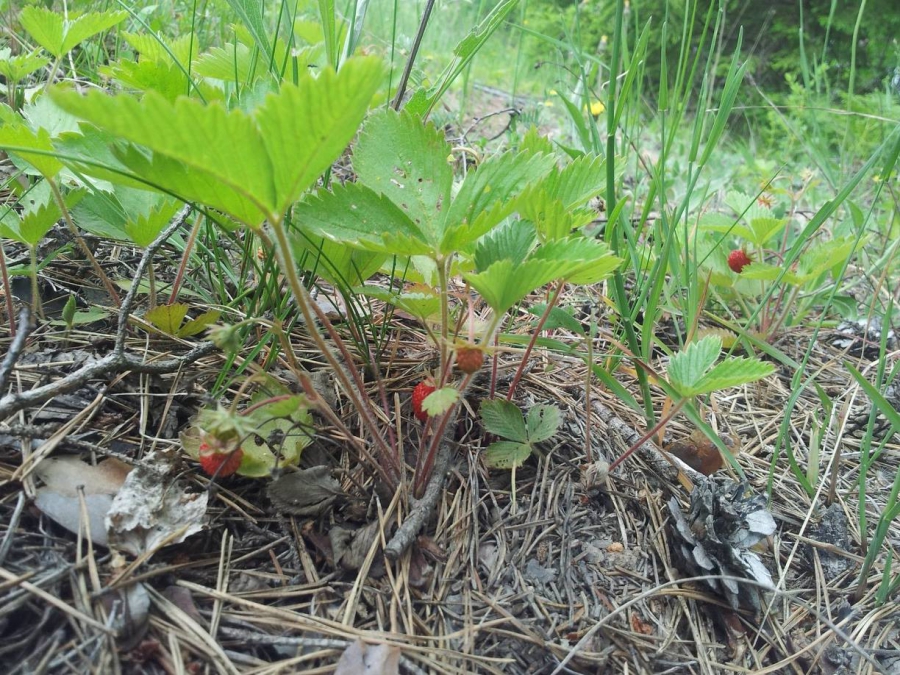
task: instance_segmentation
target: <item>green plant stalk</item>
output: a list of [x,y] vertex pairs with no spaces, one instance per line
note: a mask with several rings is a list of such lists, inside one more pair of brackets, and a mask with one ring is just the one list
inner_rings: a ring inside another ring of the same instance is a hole
[[[607,208],[611,213],[616,207],[615,177],[616,101],[616,91],[621,49],[624,8],[624,0],[617,0],[612,57],[610,68],[609,93],[607,107],[607,188],[606,192]],[[621,314],[627,342],[632,351],[637,354],[641,353],[640,346],[632,322],[629,302],[626,294],[623,274],[617,269],[613,276],[613,285],[617,305]],[[643,400],[645,415],[649,425],[655,420],[649,381],[645,373],[638,368],[637,374]],[[614,231],[610,241],[614,254],[619,255],[619,235]]]
[[413,494],[416,499],[421,498],[430,480],[439,449],[447,429],[450,420],[456,418],[456,411],[465,392],[473,377],[472,375],[466,375],[459,386],[459,398],[447,412],[440,416],[435,430],[423,459],[423,454],[420,450],[414,477],[414,485]]
[[[391,479],[387,485],[392,489],[399,487],[402,467],[398,452],[391,448],[379,432],[379,428],[371,409],[371,401],[366,397],[359,373],[342,340],[324,314],[310,299],[308,293],[301,283],[297,273],[293,255],[282,220],[277,217],[269,220],[276,242],[276,251],[295,300],[309,329],[309,333],[316,345],[331,367],[337,380],[360,416],[363,425],[369,432],[380,453],[384,458],[388,469],[387,473]],[[345,359],[346,367],[352,374],[359,387],[357,391],[340,363],[315,326],[314,313],[318,316]]]
[[16,337],[17,326],[8,271],[4,247],[0,241],[0,279],[2,279],[6,307],[9,319],[10,333],[10,338]]
[[441,316],[440,341],[440,376],[438,384],[439,387],[443,385],[445,377],[449,377],[449,348],[448,344],[449,336],[449,299],[448,295],[449,269],[452,257],[448,257],[436,259],[438,275]]
[[391,106],[396,110],[399,110],[409,79],[416,58],[435,2],[435,0],[427,0],[415,39],[400,80],[395,98]]
[[67,226],[84,254],[88,259],[91,265],[111,297],[116,307],[121,306],[121,300],[114,286],[84,241],[77,229],[72,219],[63,197],[54,179],[50,177],[45,177],[57,203],[62,213]]
[[[414,482],[414,495],[419,499],[430,480],[432,471],[448,424],[451,418],[455,419],[457,409],[469,385],[473,379],[473,375],[466,375],[458,386],[459,397],[452,407],[438,419],[437,428],[431,438],[427,449],[423,453],[426,437],[423,433],[417,458]],[[484,346],[488,345],[495,341],[500,326],[505,315],[501,314],[495,314],[485,332],[480,344]],[[425,431],[430,427],[431,419],[430,416]]]
[[37,265],[36,246],[29,246],[30,268],[30,273],[29,275],[31,283],[32,299],[32,305],[41,320],[45,319],[38,283],[37,272]]
[[560,281],[546,304],[545,308],[538,321],[538,323],[532,332],[530,340],[525,350],[509,388],[506,398],[507,401],[511,401],[518,386],[528,360],[535,345],[536,341],[542,330],[552,310],[556,305],[562,291],[565,286],[565,281]]

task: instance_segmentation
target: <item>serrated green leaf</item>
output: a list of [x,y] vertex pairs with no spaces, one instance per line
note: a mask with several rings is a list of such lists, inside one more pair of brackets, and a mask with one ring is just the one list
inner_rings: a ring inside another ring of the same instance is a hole
[[577,284],[594,284],[606,278],[622,263],[621,259],[613,256],[607,244],[598,240],[579,236],[573,236],[548,242],[534,251],[530,260],[560,263],[561,268],[556,279],[565,279]]
[[146,247],[156,239],[182,205],[180,201],[160,199],[148,212],[137,215],[135,219],[127,218],[125,224],[125,231],[131,240],[140,247]]
[[116,136],[136,145],[114,151],[115,156],[133,173],[153,184],[185,199],[210,205],[248,225],[257,226],[266,218],[279,218],[288,205],[299,197],[335,159],[351,139],[380,80],[381,65],[376,58],[349,59],[338,76],[329,71],[316,78],[305,74],[298,85],[284,84],[278,93],[270,95],[252,116],[238,110],[225,110],[218,102],[207,105],[193,99],[179,98],[174,103],[151,91],[142,100],[126,95],[111,96],[98,92],[84,96],[55,89],[53,98],[65,109]]
[[217,79],[238,84],[249,84],[253,79],[254,72],[258,74],[258,68],[254,67],[254,60],[250,48],[242,44],[227,44],[223,47],[214,47],[200,56],[192,68],[192,72],[201,77]]
[[19,16],[19,22],[23,29],[28,32],[32,39],[55,57],[60,58],[63,54],[64,33],[63,16],[47,8],[35,6],[28,6],[23,9]]
[[749,241],[757,247],[765,247],[770,240],[781,232],[788,221],[787,219],[778,219],[770,216],[764,217],[761,216],[750,219],[750,227],[752,235]]
[[61,14],[43,7],[30,6],[23,9],[19,16],[19,22],[35,41],[54,56],[60,58],[85,39],[110,28],[125,19],[128,15],[126,11],[90,12],[74,18],[67,19]]
[[195,318],[190,320],[185,323],[176,331],[175,335],[180,338],[184,338],[199,334],[204,331],[212,325],[217,322],[221,315],[221,311],[217,310],[211,310],[201,314]]
[[440,246],[440,252],[447,253],[465,249],[508,216],[515,210],[514,198],[529,185],[543,177],[555,164],[555,158],[551,156],[507,152],[486,161],[474,171],[468,174],[449,208],[445,210],[444,236]]
[[308,75],[301,78],[297,86],[284,84],[278,94],[269,95],[256,113],[262,139],[271,162],[274,179],[276,212],[280,213],[301,196],[337,158],[353,138],[365,116],[373,96],[381,83],[383,68],[381,61],[373,57],[355,57],[344,62],[338,74],[327,68],[315,78]]
[[[17,156],[30,164],[46,178],[53,178],[63,167],[62,163],[52,156],[53,148],[49,132],[45,129],[39,129],[35,132],[23,125],[5,125],[0,128],[0,147]],[[39,152],[27,152],[34,149]]]
[[484,461],[489,467],[503,469],[511,469],[519,467],[528,459],[531,454],[532,450],[531,446],[526,443],[520,443],[512,441],[498,441],[491,444],[484,452]]
[[696,386],[715,363],[721,352],[721,340],[718,336],[712,335],[693,342],[676,354],[671,357],[667,370],[669,382],[682,396],[692,396]]
[[535,154],[543,153],[552,155],[554,151],[553,143],[546,137],[541,135],[537,127],[532,124],[525,132],[519,145],[519,151]]
[[173,102],[154,92],[149,92],[141,99],[128,95],[110,96],[102,92],[93,92],[84,97],[74,91],[52,90],[53,98],[60,106],[119,138],[147,147],[154,153],[150,156],[134,147],[116,153],[119,160],[137,174],[184,197],[189,201],[200,201],[222,210],[251,225],[257,225],[274,210],[275,198],[270,165],[262,146],[262,138],[252,118],[239,110],[226,111],[219,103],[207,104],[183,97]]
[[147,311],[143,318],[150,323],[161,332],[168,335],[176,335],[189,309],[188,305],[183,303],[175,303],[166,305],[159,305]]
[[121,60],[110,65],[99,69],[101,75],[109,78],[125,88],[141,91],[153,91],[163,96],[167,101],[174,102],[177,97],[187,95],[190,85],[190,81],[182,68],[170,61],[143,59],[139,61]]
[[493,230],[479,240],[476,246],[473,259],[476,271],[480,272],[486,270],[492,264],[501,260],[507,259],[516,264],[522,263],[528,255],[536,241],[534,228],[526,222],[509,222]]
[[556,261],[528,260],[518,265],[509,259],[496,262],[484,271],[476,274],[468,273],[462,275],[495,311],[502,313],[508,310],[533,290],[563,276],[572,267],[571,263]]
[[591,216],[566,207],[561,200],[551,197],[547,191],[538,186],[532,189],[526,190],[516,201],[516,209],[522,218],[533,223],[542,241],[551,241],[568,236],[575,229],[584,225],[591,220]]
[[311,237],[305,233],[292,230],[289,236],[294,250],[294,256],[303,269],[313,272],[339,288],[347,289],[363,283],[379,270],[387,256],[381,253],[376,253],[351,247],[345,244],[323,238]]
[[424,235],[392,201],[359,184],[349,183],[342,186],[335,186],[332,191],[321,190],[295,207],[294,214],[297,225],[308,234],[359,247],[390,254],[407,255],[429,254],[432,250],[425,240]]
[[443,211],[449,207],[453,173],[447,159],[452,149],[443,134],[430,123],[424,124],[417,118],[407,113],[397,113],[389,108],[375,114],[367,120],[353,153],[353,167],[361,182],[376,192],[386,196],[403,211],[422,233],[434,249],[442,239]]
[[55,201],[51,200],[46,203],[41,204],[35,209],[26,210],[22,215],[18,230],[21,237],[20,241],[30,246],[36,246],[62,216],[61,210]]
[[447,386],[436,390],[427,396],[422,403],[422,408],[429,416],[433,417],[441,415],[449,411],[459,399],[459,392],[457,388],[452,386]]
[[65,22],[65,35],[62,47],[62,54],[66,53],[85,40],[116,25],[128,17],[127,11],[119,10],[97,13],[89,12]]
[[690,392],[679,390],[683,395],[697,395],[731,387],[743,385],[767,377],[776,371],[772,364],[755,359],[741,357],[728,359],[716,365],[693,385]]
[[304,411],[308,409],[308,401],[305,396],[301,395],[288,396],[287,398],[271,397],[276,400],[264,403],[265,397],[257,395],[252,402],[260,405],[253,412],[243,416],[257,424],[264,424],[276,418],[292,418],[301,415],[296,421],[302,421]]
[[53,141],[53,146],[59,159],[74,172],[80,175],[95,177],[99,182],[106,181],[108,185],[97,184],[96,188],[111,192],[113,183],[115,184],[145,191],[149,188],[146,183],[133,176],[129,168],[120,161],[114,152],[118,147],[115,137],[111,134],[92,126],[86,125],[82,130],[82,134],[66,133]]
[[480,409],[484,428],[488,432],[519,443],[526,443],[528,439],[528,434],[523,414],[516,405],[503,399],[483,400]]
[[355,291],[383,301],[394,306],[398,309],[422,320],[426,320],[436,316],[440,310],[440,298],[436,293],[416,292],[395,293],[386,289],[368,286],[355,289]]
[[39,55],[39,51],[37,50],[29,54],[20,54],[16,56],[11,56],[11,50],[7,47],[0,50],[0,75],[4,76],[7,81],[18,82],[33,72],[49,64],[50,60],[45,57]]
[[586,155],[576,159],[561,169],[554,168],[542,182],[541,187],[553,198],[559,200],[567,209],[582,205],[592,198],[605,193],[606,185],[606,173],[605,158]]
[[798,270],[801,283],[806,283],[827,272],[836,266],[841,265],[853,254],[856,247],[856,238],[850,236],[838,238],[811,246],[798,260]]
[[781,276],[782,282],[792,285],[801,285],[802,279],[795,273],[788,271],[782,276],[783,268],[761,261],[755,261],[744,267],[739,276],[741,279],[754,280],[774,281]]
[[557,433],[561,420],[560,411],[558,407],[550,405],[540,405],[530,408],[527,414],[526,419],[528,441],[533,444],[545,441],[550,439]]

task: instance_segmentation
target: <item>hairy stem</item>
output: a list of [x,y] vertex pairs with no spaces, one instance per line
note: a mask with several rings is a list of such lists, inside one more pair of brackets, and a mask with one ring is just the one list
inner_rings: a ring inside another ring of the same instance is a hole
[[[368,431],[387,465],[388,473],[391,478],[388,486],[393,490],[399,485],[401,469],[399,457],[380,434],[378,424],[371,408],[371,402],[365,395],[361,377],[342,340],[320,308],[312,302],[308,292],[303,286],[297,273],[293,255],[282,220],[278,219],[271,219],[270,224],[276,240],[276,253],[295,300],[308,327],[310,336],[331,367],[337,380],[360,416],[363,425]],[[341,363],[315,326],[315,318],[324,319],[323,324],[335,344],[345,358],[346,366],[357,382],[358,390],[354,385]]]

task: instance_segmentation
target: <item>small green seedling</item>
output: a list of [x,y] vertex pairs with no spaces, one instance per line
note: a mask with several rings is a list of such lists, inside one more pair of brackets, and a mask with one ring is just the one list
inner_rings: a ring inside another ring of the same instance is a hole
[[560,422],[560,412],[557,407],[548,405],[533,406],[525,416],[514,403],[504,400],[489,400],[482,403],[481,412],[485,430],[505,439],[493,443],[486,449],[484,458],[487,465],[494,468],[514,469],[524,463],[535,449],[536,445],[553,437],[557,432]]

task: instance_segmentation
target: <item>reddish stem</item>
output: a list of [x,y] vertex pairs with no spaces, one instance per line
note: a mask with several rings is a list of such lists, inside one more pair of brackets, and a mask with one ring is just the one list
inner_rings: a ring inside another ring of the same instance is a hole
[[530,340],[519,365],[506,397],[506,401],[511,401],[513,397],[523,373],[529,357],[540,334],[553,308],[557,302],[565,283],[564,281],[560,281],[557,286],[547,304],[544,311],[541,316],[537,325],[532,333]]
[[668,414],[659,421],[643,436],[624,453],[613,462],[609,467],[608,472],[611,474],[615,468],[634,453],[641,446],[648,441],[673,418],[689,399],[683,397],[679,402],[675,404]]

